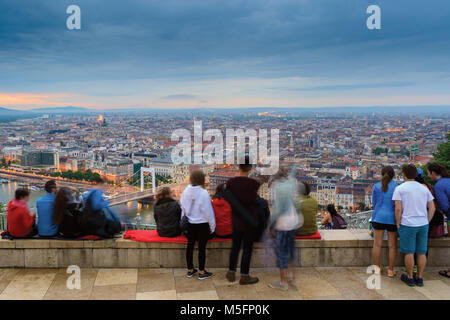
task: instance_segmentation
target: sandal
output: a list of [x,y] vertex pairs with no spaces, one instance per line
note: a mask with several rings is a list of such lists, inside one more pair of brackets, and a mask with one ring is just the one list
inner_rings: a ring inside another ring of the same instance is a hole
[[396,273],[395,271],[388,268],[387,271],[387,275],[390,279],[391,278],[395,277]]
[[445,277],[450,278],[450,269],[448,270],[443,270],[439,271],[439,274]]

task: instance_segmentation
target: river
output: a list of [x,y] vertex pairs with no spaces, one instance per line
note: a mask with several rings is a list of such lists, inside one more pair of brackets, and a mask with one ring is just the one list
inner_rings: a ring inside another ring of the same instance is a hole
[[[140,213],[141,217],[141,223],[146,224],[154,224],[153,213],[150,205],[141,204],[135,201],[130,201],[130,202],[123,204],[113,206],[112,208],[119,216],[124,223],[134,222],[134,220],[138,212]],[[6,204],[14,197],[14,192],[19,186],[19,182],[15,181],[10,181],[7,183],[0,183],[0,202]],[[31,191],[30,199],[29,203],[29,207],[36,207],[36,200],[37,199],[45,194],[45,191]]]

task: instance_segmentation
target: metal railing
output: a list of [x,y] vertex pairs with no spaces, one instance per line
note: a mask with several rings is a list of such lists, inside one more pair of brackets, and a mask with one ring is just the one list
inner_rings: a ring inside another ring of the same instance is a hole
[[2,232],[2,231],[7,229],[7,215],[5,210],[4,212],[0,212],[0,232]]
[[[341,214],[344,219],[347,223],[347,229],[352,229],[350,230],[359,229],[369,229],[371,215],[372,217],[373,210],[368,210],[370,211],[366,211],[347,215],[348,214]],[[317,224],[319,229],[326,229],[326,227],[320,223],[322,219],[321,217],[317,217]]]

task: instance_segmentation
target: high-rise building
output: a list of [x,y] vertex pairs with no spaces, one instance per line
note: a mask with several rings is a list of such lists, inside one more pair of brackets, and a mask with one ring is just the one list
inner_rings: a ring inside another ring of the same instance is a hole
[[21,164],[23,166],[41,166],[39,165],[48,166],[55,166],[56,156],[54,151],[46,150],[24,150],[20,158]]

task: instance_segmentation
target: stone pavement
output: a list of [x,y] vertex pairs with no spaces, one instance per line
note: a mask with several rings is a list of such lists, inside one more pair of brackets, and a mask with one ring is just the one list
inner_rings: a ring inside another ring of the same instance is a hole
[[298,290],[292,287],[286,292],[278,291],[268,287],[269,283],[279,279],[278,269],[262,268],[252,268],[252,274],[261,278],[257,285],[241,286],[237,283],[229,283],[225,278],[225,269],[209,269],[215,275],[210,279],[200,281],[195,277],[187,279],[184,269],[81,269],[81,290],[69,290],[66,286],[66,280],[70,275],[66,273],[66,269],[0,269],[0,300],[14,299],[55,300],[78,299],[103,300],[108,299],[123,300],[127,299],[154,300],[227,299],[233,300],[286,299],[304,300],[313,299],[364,299],[397,299],[416,300],[440,299],[450,300],[450,280],[437,274],[438,268],[428,268],[424,276],[425,284],[423,288],[410,288],[400,281],[399,274],[393,279],[381,275],[381,290],[369,290],[366,286],[367,275],[364,268],[307,267],[309,268],[296,268]]

